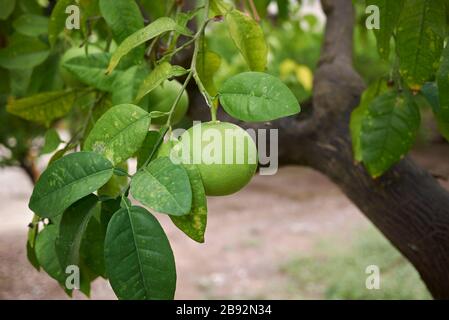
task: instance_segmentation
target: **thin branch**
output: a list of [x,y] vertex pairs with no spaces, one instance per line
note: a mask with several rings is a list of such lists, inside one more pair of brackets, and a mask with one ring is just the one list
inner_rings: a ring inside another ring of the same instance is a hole
[[260,21],[260,15],[259,17],[258,12],[253,0],[248,0],[249,3],[253,14],[254,19],[258,22]]

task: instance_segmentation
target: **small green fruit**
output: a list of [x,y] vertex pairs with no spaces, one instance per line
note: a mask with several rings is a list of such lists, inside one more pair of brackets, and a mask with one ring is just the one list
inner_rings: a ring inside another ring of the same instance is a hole
[[[168,81],[167,79],[163,84],[152,91],[148,95],[148,111],[170,112],[172,106],[182,88],[182,86],[178,81],[174,80]],[[171,124],[173,125],[179,122],[183,118],[187,111],[189,101],[188,100],[188,96],[185,89],[174,111],[174,113],[171,119]],[[162,125],[166,123],[168,119],[168,115],[152,119],[152,124]]]
[[238,126],[230,123],[217,121],[213,122],[203,123],[194,126],[181,135],[182,151],[182,159],[183,163],[191,163],[196,164],[200,172],[203,182],[206,194],[210,196],[217,196],[228,195],[237,192],[250,182],[257,168],[257,149],[255,144],[250,135],[244,130]]

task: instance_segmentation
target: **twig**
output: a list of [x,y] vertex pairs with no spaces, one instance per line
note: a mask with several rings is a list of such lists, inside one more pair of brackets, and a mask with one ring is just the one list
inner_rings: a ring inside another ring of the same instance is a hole
[[255,19],[258,23],[260,20],[260,16],[258,14],[257,9],[255,5],[253,0],[248,0],[249,3],[254,17],[254,21]]

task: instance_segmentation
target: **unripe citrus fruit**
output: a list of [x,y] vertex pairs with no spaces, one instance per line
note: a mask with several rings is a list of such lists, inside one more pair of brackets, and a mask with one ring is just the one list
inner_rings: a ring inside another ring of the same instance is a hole
[[[163,84],[152,91],[148,95],[148,111],[151,112],[152,111],[169,112],[179,93],[182,87],[182,86],[178,81],[174,80],[168,81],[167,79]],[[183,118],[187,111],[188,105],[188,96],[185,89],[176,107],[173,115],[171,119],[171,124],[176,124]],[[152,119],[152,123],[155,124],[162,125],[166,123],[168,119],[168,116],[165,116]]]
[[193,126],[181,135],[181,142],[182,146],[181,155],[183,163],[193,163],[198,167],[204,184],[206,195],[215,196],[229,195],[238,191],[248,184],[255,172],[257,167],[257,149],[255,144],[250,135],[244,130],[238,126],[230,123],[215,121],[214,122],[202,123]]

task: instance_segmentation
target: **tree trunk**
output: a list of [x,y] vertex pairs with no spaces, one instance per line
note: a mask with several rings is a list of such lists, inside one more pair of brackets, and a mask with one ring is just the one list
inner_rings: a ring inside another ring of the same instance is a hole
[[[328,176],[414,266],[421,276],[434,298],[449,299],[449,195],[431,175],[406,158],[378,179],[372,179],[361,165],[354,162],[349,131],[349,120],[351,111],[357,106],[364,87],[363,81],[353,68],[352,63],[354,13],[351,0],[323,0],[322,5],[327,17],[325,36],[318,68],[315,74],[313,101],[302,105],[303,111],[300,115],[265,123],[251,124],[235,121],[221,111],[218,118],[239,123],[242,127],[279,129],[279,163],[309,166]],[[191,82],[190,95],[192,102],[189,111],[194,119],[204,119],[209,116],[203,99]]]
[[405,159],[378,179],[372,179],[361,165],[354,164],[348,125],[349,119],[349,111],[335,120],[336,127],[332,130],[327,130],[322,132],[317,136],[316,145],[308,145],[307,161],[311,167],[327,175],[367,217],[414,266],[420,274],[432,295],[436,298],[449,299],[449,195],[430,174],[426,172],[409,159]]

